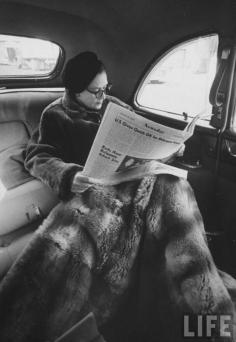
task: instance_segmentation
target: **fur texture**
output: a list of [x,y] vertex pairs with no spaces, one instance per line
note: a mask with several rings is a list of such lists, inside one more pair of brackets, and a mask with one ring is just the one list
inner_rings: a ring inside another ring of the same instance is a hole
[[[54,209],[36,232],[33,239],[10,270],[0,286],[0,342],[52,341],[62,334],[91,311],[94,313],[99,328],[108,342],[112,341],[182,341],[183,314],[187,313],[192,314],[230,314],[234,318],[234,307],[229,294],[216,268],[206,243],[203,224],[192,190],[187,182],[170,175],[149,176],[140,181],[127,183],[114,187],[92,187],[82,194],[74,196],[70,201],[61,203]],[[227,286],[235,293],[236,286],[232,278],[226,277]]]

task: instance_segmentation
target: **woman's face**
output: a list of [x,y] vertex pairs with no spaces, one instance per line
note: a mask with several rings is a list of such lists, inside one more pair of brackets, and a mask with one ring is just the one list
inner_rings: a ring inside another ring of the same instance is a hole
[[85,106],[90,109],[92,109],[99,110],[102,106],[103,102],[105,98],[105,91],[108,84],[107,75],[105,71],[103,71],[95,76],[95,77],[84,91],[75,95],[77,101]]

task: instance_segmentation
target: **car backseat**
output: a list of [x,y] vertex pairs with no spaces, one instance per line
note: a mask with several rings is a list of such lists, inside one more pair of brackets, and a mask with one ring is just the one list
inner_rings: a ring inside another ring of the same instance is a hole
[[0,278],[4,275],[14,260],[33,235],[33,229],[37,228],[41,221],[56,204],[59,200],[46,185],[31,176],[24,168],[24,158],[25,148],[31,135],[34,130],[38,126],[43,109],[50,103],[62,95],[64,89],[58,88],[40,89],[1,90],[0,94]]

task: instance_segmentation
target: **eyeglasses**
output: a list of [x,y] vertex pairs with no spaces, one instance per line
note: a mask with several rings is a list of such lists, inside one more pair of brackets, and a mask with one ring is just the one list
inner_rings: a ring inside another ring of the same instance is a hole
[[87,88],[86,89],[88,92],[96,96],[96,98],[101,98],[103,95],[104,94],[108,93],[110,90],[112,86],[113,85],[109,83],[105,86],[107,87],[101,88],[100,88],[97,90],[91,90]]

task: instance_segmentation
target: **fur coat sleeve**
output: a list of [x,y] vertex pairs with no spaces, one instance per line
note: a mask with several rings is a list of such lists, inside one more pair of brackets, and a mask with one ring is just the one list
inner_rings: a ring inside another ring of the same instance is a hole
[[68,137],[66,135],[64,128],[66,120],[60,110],[50,109],[43,112],[40,124],[39,129],[35,131],[28,145],[26,152],[25,167],[33,176],[39,179],[49,186],[57,194],[60,199],[65,199],[70,195],[71,183],[76,172],[82,170],[82,166],[75,163],[65,162],[70,154],[69,151]]
[[[218,272],[207,245],[201,216],[192,191],[188,183],[171,175],[147,176],[141,181],[135,181],[112,187],[93,186],[69,200],[58,204],[36,232],[33,239],[9,271],[0,286],[0,342],[53,341],[90,312],[95,315],[99,330],[104,336],[106,341],[115,342],[142,341],[155,342],[159,341],[172,342],[183,341],[183,315],[187,314],[196,317],[200,314],[229,315],[232,319],[230,327],[232,335],[227,341],[235,341],[235,313],[234,304],[227,287],[234,293],[236,288],[235,280],[229,276],[225,278],[226,282]],[[207,337],[206,341],[225,341],[219,337],[221,328],[217,325],[211,340]]]

